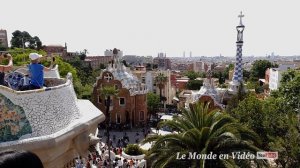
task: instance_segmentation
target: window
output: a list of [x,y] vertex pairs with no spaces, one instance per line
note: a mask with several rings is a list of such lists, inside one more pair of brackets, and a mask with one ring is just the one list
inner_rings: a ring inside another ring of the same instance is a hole
[[142,77],[142,83],[145,83],[146,82],[145,77]]
[[124,97],[120,97],[119,100],[120,107],[121,106],[125,106],[125,98]]
[[98,103],[102,104],[102,100],[101,96],[98,96]]
[[144,121],[144,111],[140,111],[140,121]]
[[119,86],[117,85],[115,85],[115,90],[118,90],[119,88]]

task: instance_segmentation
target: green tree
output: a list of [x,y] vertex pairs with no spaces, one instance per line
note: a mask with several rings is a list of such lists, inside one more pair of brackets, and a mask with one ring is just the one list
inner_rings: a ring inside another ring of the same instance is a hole
[[169,78],[162,73],[159,73],[155,78],[156,85],[159,87],[160,95],[160,102],[162,102],[162,90],[164,87],[168,79]]
[[26,49],[23,50],[22,48],[13,48],[15,49],[10,49],[8,50],[11,54],[13,58],[13,62],[14,66],[22,66],[30,63],[29,54],[32,53],[37,53],[43,55],[47,55],[45,54],[47,53],[42,50]]
[[291,106],[296,111],[300,113],[300,76],[300,72],[295,70],[290,70],[288,71],[282,75],[281,85],[279,88],[279,94],[283,97],[285,102]]
[[[184,109],[181,117],[176,117],[172,120],[159,123],[162,126],[168,126],[179,133],[164,135],[156,135],[147,138],[144,142],[154,142],[149,152],[149,158],[152,162],[150,167],[195,167],[199,168],[210,167],[250,167],[250,164],[255,164],[260,166],[264,164],[263,160],[252,160],[253,163],[249,160],[236,160],[231,157],[233,152],[248,152],[255,155],[258,150],[260,149],[255,146],[260,144],[260,138],[252,131],[237,122],[231,117],[218,111],[208,111],[208,105],[204,106],[203,104],[198,103],[190,106],[190,110]],[[211,152],[216,155],[223,154],[228,154],[231,156],[227,159],[221,159],[217,158],[213,160],[205,160],[201,159],[190,160],[186,159],[180,160],[177,159],[177,153],[189,155],[189,152],[195,152],[198,154],[208,154]]]
[[279,155],[278,159],[276,161],[278,167],[300,167],[300,146],[299,142],[300,138],[299,129],[299,121],[297,115],[293,110],[284,100],[284,98],[280,97],[275,98],[271,97],[266,100],[260,100],[255,97],[255,95],[250,95],[239,103],[238,107],[233,110],[229,114],[235,118],[239,120],[239,122],[245,125],[250,129],[254,130],[258,134],[262,141],[262,145],[261,148],[266,151],[278,151]]
[[187,85],[187,89],[192,90],[199,90],[203,85],[203,80],[190,80],[188,81],[186,87]]
[[244,69],[243,70],[243,77],[244,81],[248,81],[248,79],[249,79],[251,74],[250,71],[248,71]]
[[159,96],[151,92],[147,93],[147,104],[148,110],[150,113],[150,114],[155,116],[156,115],[156,111],[159,106],[160,102],[160,100]]
[[273,64],[267,60],[256,60],[253,64],[253,65],[251,69],[251,73],[250,77],[252,81],[256,81],[260,78],[265,78],[265,72],[267,68],[275,67],[278,65],[274,64]]
[[201,78],[206,78],[206,73],[205,72],[201,72],[197,75]]
[[81,52],[79,56],[80,60],[84,61],[86,57],[86,52],[88,51],[83,51],[85,52]]
[[145,152],[138,146],[140,145],[134,144],[128,144],[127,147],[126,147],[124,152],[129,155],[135,156],[140,155],[141,155]]
[[101,63],[99,68],[101,69],[105,69],[107,67],[105,65]]
[[194,80],[200,75],[196,73],[197,72],[192,71],[187,71],[185,74],[190,80]]
[[11,46],[13,48],[23,48],[24,45],[24,48],[37,49],[41,49],[42,45],[42,43],[39,37],[35,36],[33,37],[26,31],[21,32],[20,30],[17,30],[12,33]]

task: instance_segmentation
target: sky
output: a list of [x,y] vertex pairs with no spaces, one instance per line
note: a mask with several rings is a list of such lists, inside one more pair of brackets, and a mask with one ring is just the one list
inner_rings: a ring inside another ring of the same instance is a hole
[[105,49],[117,48],[123,50],[124,55],[149,55],[156,56],[160,52],[166,53],[168,57],[174,57],[183,56],[184,50],[187,57],[191,51],[193,56],[214,56],[219,55],[234,56],[236,52],[236,27],[239,22],[238,16],[241,10],[245,16],[243,22],[245,26],[244,37],[243,55],[252,56],[264,56],[273,52],[277,55],[300,55],[300,0],[294,0],[180,0],[71,0],[0,0],[0,29],[7,29],[9,38],[11,40],[11,33],[16,30],[27,31],[33,36],[38,36],[45,45],[58,44],[63,45],[66,41],[69,51],[81,51],[86,48],[90,55],[104,55]]

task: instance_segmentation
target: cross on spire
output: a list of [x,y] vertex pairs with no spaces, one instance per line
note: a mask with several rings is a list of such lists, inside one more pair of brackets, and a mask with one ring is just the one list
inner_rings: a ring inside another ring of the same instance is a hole
[[111,82],[109,81],[112,80],[112,76],[109,74],[108,74],[103,78],[107,80],[107,82]]
[[242,12],[241,10],[240,15],[237,16],[240,18],[240,25],[244,25],[242,23],[242,17],[244,17],[244,14],[243,16]]

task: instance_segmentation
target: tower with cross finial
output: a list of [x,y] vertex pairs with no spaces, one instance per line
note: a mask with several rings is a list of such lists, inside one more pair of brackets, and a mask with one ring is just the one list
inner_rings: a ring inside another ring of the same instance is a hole
[[240,22],[238,26],[236,26],[237,32],[237,41],[236,43],[237,47],[236,54],[236,58],[234,72],[232,80],[230,83],[230,86],[229,91],[231,91],[233,93],[237,93],[238,89],[240,85],[243,81],[243,72],[242,59],[242,55],[243,37],[243,32],[245,27],[242,22],[242,19],[244,16],[241,11],[241,13],[237,16],[240,18]]

